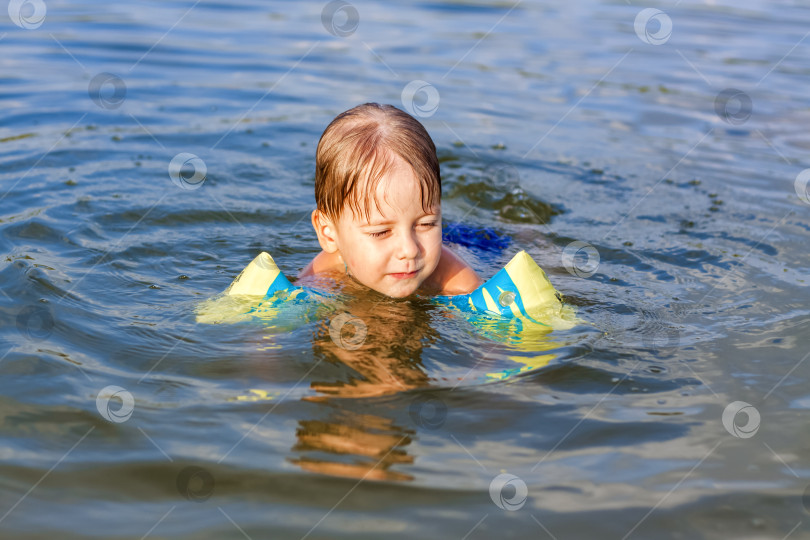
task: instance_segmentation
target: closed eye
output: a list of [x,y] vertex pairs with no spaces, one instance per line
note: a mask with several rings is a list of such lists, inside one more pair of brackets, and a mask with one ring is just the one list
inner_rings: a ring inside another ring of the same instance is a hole
[[[375,232],[366,233],[370,236],[374,238],[378,238],[382,237],[390,231],[386,229],[386,230]],[[420,223],[419,226],[427,229],[437,226],[437,221],[432,222]]]

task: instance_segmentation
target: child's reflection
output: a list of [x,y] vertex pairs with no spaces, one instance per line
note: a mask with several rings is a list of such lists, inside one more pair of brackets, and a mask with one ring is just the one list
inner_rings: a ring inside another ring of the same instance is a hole
[[[311,382],[311,388],[317,393],[304,400],[337,405],[336,398],[368,398],[389,395],[429,385],[429,378],[421,364],[422,347],[436,341],[438,337],[431,320],[438,312],[423,300],[413,297],[403,300],[391,299],[345,279],[340,285],[343,301],[319,326],[312,343],[314,356],[339,368],[332,380]],[[398,425],[393,419],[377,415],[354,413],[343,404],[325,420],[301,420],[296,432],[297,442],[292,451],[310,454],[290,460],[304,469],[325,474],[371,479],[400,481],[411,480],[412,476],[389,469],[396,464],[408,464],[414,461],[403,448],[410,443],[413,432]]]
[[328,361],[338,361],[353,370],[346,381],[312,383],[312,388],[321,393],[341,397],[366,397],[390,394],[428,385],[428,377],[421,364],[422,347],[437,341],[438,335],[429,322],[431,318],[424,304],[419,302],[385,300],[381,302],[370,298],[363,301],[356,301],[342,313],[338,312],[330,319],[328,328],[330,332],[314,343],[316,354],[324,354]]
[[[390,419],[374,415],[359,414],[344,410],[337,414],[331,415],[329,421],[301,420],[296,432],[297,444],[293,447],[293,451],[318,453],[318,457],[308,456],[289,460],[306,470],[326,474],[378,480],[405,481],[414,479],[411,475],[389,470],[393,465],[413,463],[413,457],[409,456],[403,448],[412,442],[410,434],[396,424]],[[344,456],[355,456],[352,460]]]
[[[301,420],[296,434],[297,442],[292,451],[308,454],[290,460],[304,469],[325,474],[385,480],[411,480],[410,475],[390,470],[393,465],[413,463],[405,449],[416,432],[400,426],[382,413],[375,415],[354,413],[349,410],[354,404],[342,401],[347,398],[379,398],[430,386],[431,380],[422,364],[422,348],[438,341],[438,318],[452,318],[449,313],[421,298],[391,299],[344,277],[337,277],[329,291],[338,294],[342,301],[332,302],[336,309],[325,316],[314,335],[312,345],[315,358],[336,367],[337,371],[330,380],[316,380],[310,384],[316,394],[303,398],[337,408],[326,420]],[[541,367],[556,356],[551,351],[559,346],[546,329],[518,328],[513,320],[481,319],[476,324],[478,331],[495,339],[514,335],[505,348],[518,354],[507,357],[515,362],[515,367],[503,372],[487,373],[489,378],[503,378]],[[392,409],[401,413],[402,406]]]
[[421,364],[422,347],[436,342],[439,333],[433,328],[432,318],[440,313],[426,301],[412,296],[404,300],[393,299],[366,288],[351,279],[344,278],[338,286],[344,300],[322,323],[313,339],[313,350],[316,358],[346,368],[338,380],[313,382],[310,387],[319,394],[308,399],[316,401],[330,397],[359,398],[381,396],[427,386],[429,379]]

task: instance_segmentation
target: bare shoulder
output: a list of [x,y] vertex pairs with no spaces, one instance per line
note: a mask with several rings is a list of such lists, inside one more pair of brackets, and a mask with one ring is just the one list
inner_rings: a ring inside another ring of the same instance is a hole
[[322,250],[306,267],[299,272],[298,279],[309,276],[315,275],[324,272],[338,269],[342,270],[343,268],[336,253],[328,253]]
[[435,284],[440,290],[442,295],[452,295],[467,294],[473,291],[481,285],[483,281],[473,269],[465,261],[446,246],[442,246],[442,255],[438,266],[435,272]]

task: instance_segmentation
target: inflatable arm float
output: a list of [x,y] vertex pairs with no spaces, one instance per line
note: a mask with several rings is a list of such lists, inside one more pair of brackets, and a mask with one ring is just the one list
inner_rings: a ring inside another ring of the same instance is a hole
[[[513,320],[520,328],[549,331],[556,329],[560,330],[573,327],[577,322],[571,307],[564,305],[544,272],[526,251],[520,251],[496,274],[471,293],[462,295],[429,297],[432,302],[466,314],[484,313],[494,316]],[[247,319],[252,314],[258,315],[256,299],[262,308],[281,309],[286,304],[299,301],[313,300],[323,303],[330,295],[322,291],[304,286],[296,286],[286,278],[270,255],[262,251],[233,281],[220,298],[206,302],[197,311],[197,322],[204,323],[234,322]],[[239,298],[252,300],[252,304],[228,302],[229,298],[234,300]]]

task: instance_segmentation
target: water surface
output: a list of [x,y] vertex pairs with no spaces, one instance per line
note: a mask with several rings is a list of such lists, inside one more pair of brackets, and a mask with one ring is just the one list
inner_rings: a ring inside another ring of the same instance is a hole
[[[0,17],[0,296],[1,532],[7,538],[557,538],[809,538],[808,357],[808,202],[795,180],[808,165],[808,7],[794,2],[684,2],[656,4],[586,0],[570,5],[530,1],[355,3],[324,19],[326,2],[46,2],[44,21],[34,2],[20,7],[23,18]],[[346,309],[361,315],[369,333],[359,349],[338,346],[328,330],[339,307],[329,306],[306,323],[197,324],[193,309],[221,290],[262,250],[271,253],[287,275],[294,276],[320,250],[308,217],[314,205],[314,153],[319,135],[334,115],[365,100],[403,105],[403,91],[411,81],[424,81],[412,104],[435,141],[442,161],[444,219],[505,234],[511,244],[494,251],[448,242],[487,278],[523,248],[532,255],[585,324],[521,342],[486,333],[426,302],[362,298]],[[181,152],[195,155],[206,168],[204,182],[186,167],[184,188],[171,180],[168,165]],[[589,245],[572,268],[563,253],[574,241]],[[124,390],[100,411],[96,398],[110,385]],[[490,487],[502,472],[518,477],[491,498]],[[650,6],[659,13],[636,33],[635,18]],[[595,250],[600,259],[593,273],[582,270]],[[114,417],[131,394],[131,416]]]

